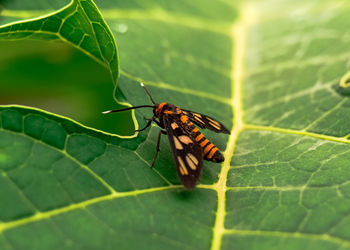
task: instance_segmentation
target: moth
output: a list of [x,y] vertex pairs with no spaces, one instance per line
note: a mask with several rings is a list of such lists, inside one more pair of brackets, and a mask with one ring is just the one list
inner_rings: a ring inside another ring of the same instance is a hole
[[103,112],[103,114],[141,108],[153,108],[153,117],[149,119],[145,118],[148,121],[145,127],[136,131],[140,132],[148,128],[154,121],[161,129],[158,135],[156,151],[151,167],[154,165],[159,152],[160,140],[162,134],[167,134],[172,151],[173,160],[174,160],[178,175],[185,188],[189,189],[193,189],[200,178],[202,171],[203,163],[203,159],[209,161],[219,163],[224,161],[224,157],[216,146],[209,141],[199,130],[195,125],[201,128],[211,130],[218,133],[230,134],[230,131],[223,125],[215,119],[205,115],[185,109],[181,109],[177,106],[173,104],[163,102],[159,104],[155,102],[147,88],[141,82],[141,85],[150,99],[153,105],[143,105],[130,107],[117,110],[111,110]]

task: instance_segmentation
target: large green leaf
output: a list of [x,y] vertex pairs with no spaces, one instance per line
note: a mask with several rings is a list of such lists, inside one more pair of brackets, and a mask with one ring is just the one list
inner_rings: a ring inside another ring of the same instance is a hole
[[[350,100],[338,90],[339,82],[349,69],[347,48],[350,5],[345,1],[251,1],[238,6],[239,18],[235,21],[235,8],[227,1],[182,1],[178,2],[158,1],[151,2],[135,1],[95,1],[117,41],[121,65],[121,75],[116,93],[117,99],[137,105],[150,102],[138,82],[144,81],[157,101],[166,101],[215,117],[231,129],[230,137],[205,131],[206,135],[223,151],[226,159],[222,165],[206,162],[200,185],[194,191],[185,191],[179,183],[173,165],[169,146],[165,137],[161,142],[161,153],[154,168],[148,168],[153,156],[158,128],[154,127],[135,137],[122,138],[86,127],[66,118],[38,110],[17,106],[2,106],[0,113],[0,233],[0,249],[113,249],[118,248],[165,249],[350,249],[350,223],[348,215],[350,210],[349,127]],[[151,111],[139,110],[135,114],[140,126],[144,125],[143,115],[151,115]]]

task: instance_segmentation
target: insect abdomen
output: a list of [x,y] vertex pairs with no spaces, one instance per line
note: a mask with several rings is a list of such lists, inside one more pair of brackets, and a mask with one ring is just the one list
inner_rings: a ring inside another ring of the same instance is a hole
[[[218,148],[207,139],[203,136],[198,142],[202,148],[203,150],[204,159],[210,161],[216,162],[220,162],[224,161],[224,157],[223,156],[220,152]],[[204,135],[200,133],[201,132],[198,132],[202,135]],[[198,134],[197,137],[195,138],[198,138]]]
[[210,161],[216,162],[220,162],[224,161],[224,158],[217,147],[213,144],[200,132],[198,128],[194,126],[194,124],[186,119],[187,117],[183,115],[180,120],[187,125],[187,128],[190,132],[192,136],[198,144],[202,147],[203,151],[204,159]]

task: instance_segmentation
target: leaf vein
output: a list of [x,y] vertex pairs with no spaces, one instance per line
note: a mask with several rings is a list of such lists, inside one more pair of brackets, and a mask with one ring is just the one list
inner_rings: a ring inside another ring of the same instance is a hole
[[64,150],[61,150],[51,145],[30,136],[23,133],[17,133],[13,131],[6,130],[2,128],[0,128],[0,131],[5,131],[9,133],[16,134],[29,138],[34,141],[38,143],[42,144],[51,148],[52,149],[60,152],[65,156],[71,160],[79,166],[86,171],[98,181],[106,188],[112,193],[116,193],[116,192],[113,187],[112,187],[104,180],[93,171],[87,166],[78,161],[78,160],[69,154]]

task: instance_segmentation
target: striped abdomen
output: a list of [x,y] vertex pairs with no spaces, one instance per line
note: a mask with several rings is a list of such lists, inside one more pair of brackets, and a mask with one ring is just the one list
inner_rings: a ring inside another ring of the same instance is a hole
[[218,148],[207,139],[205,137],[194,124],[190,121],[189,121],[187,116],[183,115],[181,115],[180,119],[183,124],[184,122],[186,129],[190,132],[192,136],[198,144],[202,147],[203,151],[204,159],[210,161],[216,162],[220,162],[224,161],[224,157],[223,156],[220,152]]

